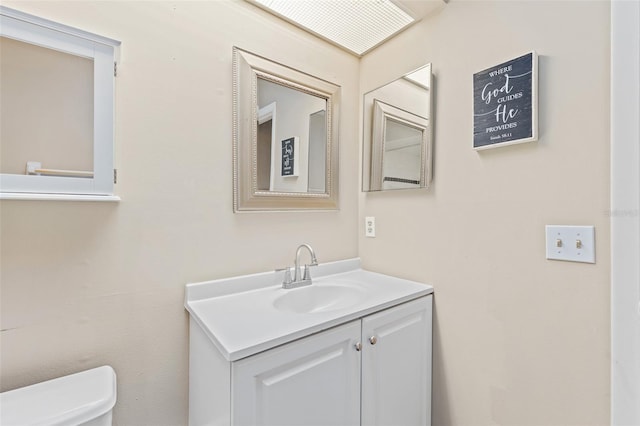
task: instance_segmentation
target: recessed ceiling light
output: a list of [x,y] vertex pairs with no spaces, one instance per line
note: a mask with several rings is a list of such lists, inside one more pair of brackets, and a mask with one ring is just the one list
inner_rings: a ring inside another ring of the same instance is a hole
[[247,0],[306,30],[346,49],[360,56],[415,22],[414,18],[390,0]]

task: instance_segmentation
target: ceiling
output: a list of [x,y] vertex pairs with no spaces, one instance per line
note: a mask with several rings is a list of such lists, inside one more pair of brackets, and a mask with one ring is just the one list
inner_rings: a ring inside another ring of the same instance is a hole
[[418,21],[443,7],[449,0],[392,0],[397,4],[404,9],[410,12]]

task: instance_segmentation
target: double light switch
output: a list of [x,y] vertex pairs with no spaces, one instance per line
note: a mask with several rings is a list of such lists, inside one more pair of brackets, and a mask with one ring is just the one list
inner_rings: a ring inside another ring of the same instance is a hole
[[591,263],[595,263],[595,251],[594,226],[572,226],[546,225],[546,259]]

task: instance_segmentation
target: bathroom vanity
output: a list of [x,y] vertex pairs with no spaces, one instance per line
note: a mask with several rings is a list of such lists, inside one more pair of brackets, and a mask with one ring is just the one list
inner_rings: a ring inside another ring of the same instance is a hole
[[189,425],[215,424],[230,425],[372,425],[383,424],[430,425],[431,377],[432,287],[422,284],[360,269],[359,259],[320,264],[313,271],[313,284],[295,289],[282,289],[283,273],[271,272],[187,285],[185,306],[190,314]]

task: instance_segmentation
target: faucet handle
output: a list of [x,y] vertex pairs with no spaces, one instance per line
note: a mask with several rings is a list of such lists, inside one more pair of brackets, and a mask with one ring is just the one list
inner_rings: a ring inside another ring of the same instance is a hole
[[284,271],[283,285],[284,284],[290,284],[293,280],[291,276],[291,267],[286,267],[282,268],[279,268],[274,271],[276,272],[280,272]]
[[308,265],[310,264],[305,264],[304,267],[303,280],[311,280],[310,270],[309,267],[311,266],[315,266],[314,264]]

